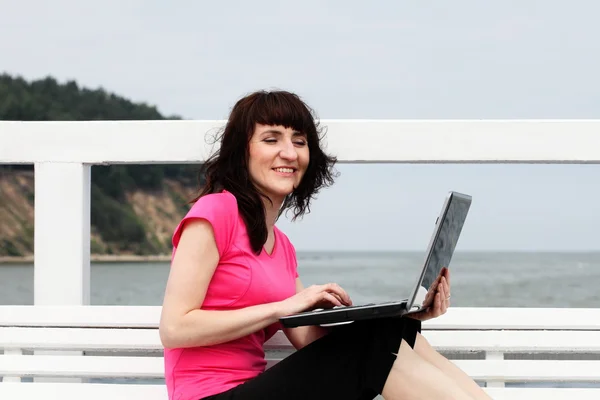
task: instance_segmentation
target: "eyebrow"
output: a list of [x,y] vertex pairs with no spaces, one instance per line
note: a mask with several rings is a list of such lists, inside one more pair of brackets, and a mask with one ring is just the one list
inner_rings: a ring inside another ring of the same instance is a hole
[[[282,131],[275,129],[271,129],[264,131],[260,134],[263,135],[268,133],[281,135],[283,134]],[[298,131],[294,131],[292,135],[293,136],[299,136],[306,137],[306,134],[303,133]]]

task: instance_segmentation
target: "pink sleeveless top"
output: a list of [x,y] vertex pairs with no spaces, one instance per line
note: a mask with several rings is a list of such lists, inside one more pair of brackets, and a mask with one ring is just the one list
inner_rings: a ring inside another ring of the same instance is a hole
[[[270,255],[263,250],[258,257],[251,249],[245,225],[238,211],[236,199],[230,192],[224,192],[202,196],[192,207],[176,228],[173,237],[173,254],[175,254],[184,223],[193,218],[203,218],[212,224],[220,260],[209,286],[203,303],[198,308],[210,310],[223,310],[234,309],[283,300],[295,294],[295,281],[298,276],[295,250],[285,234],[275,227],[275,245]],[[170,400],[195,400],[225,391],[254,377],[264,371],[266,363],[263,344],[281,328],[278,322],[267,328],[230,342],[205,347],[164,349],[165,380]]]

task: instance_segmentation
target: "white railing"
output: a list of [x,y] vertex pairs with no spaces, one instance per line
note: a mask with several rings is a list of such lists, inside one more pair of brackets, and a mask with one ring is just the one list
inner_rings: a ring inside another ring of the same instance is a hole
[[[112,121],[60,122],[0,122],[0,163],[33,163],[35,167],[34,304],[61,305],[90,304],[90,166],[94,164],[129,163],[201,163],[213,149],[211,137],[226,121]],[[600,120],[331,120],[323,120],[321,124],[327,127],[328,149],[343,163],[600,163]],[[59,226],[61,235],[55,234]]]
[[[0,306],[0,349],[4,349],[4,355],[0,355],[0,377],[4,375],[4,382],[0,384],[0,398],[28,398],[93,399],[110,398],[114,400],[136,398],[163,400],[167,398],[164,377],[162,351],[158,330],[160,306]],[[485,383],[485,390],[496,399],[552,399],[600,399],[600,388],[536,388],[535,384],[567,382],[572,386],[600,382],[600,359],[585,359],[581,354],[600,355],[600,309],[452,308],[445,316],[423,323],[423,332],[428,341],[477,381]],[[268,367],[274,365],[293,351],[293,347],[281,331],[266,343]],[[56,352],[74,351],[86,353],[82,358]],[[529,387],[507,387],[514,383],[527,383]],[[67,376],[71,382],[47,382],[48,378],[63,381]],[[130,380],[125,385],[114,378]],[[35,384],[20,382],[34,378]],[[141,385],[135,379],[146,380]],[[84,379],[83,383],[71,381]]]
[[[52,332],[48,324],[38,323],[45,318],[42,306],[65,306],[54,314],[48,314],[48,323],[55,324],[72,313],[82,312],[81,319],[73,320],[72,333],[83,334],[79,348],[76,340],[50,347],[50,351],[76,351],[78,355],[84,349],[110,348],[111,337],[119,344],[127,343],[136,350],[145,339],[141,330],[127,330],[130,336],[113,336],[107,331],[86,332],[86,314],[96,307],[74,307],[90,304],[90,166],[96,164],[201,163],[214,148],[207,140],[225,121],[116,121],[111,122],[0,122],[0,164],[31,163],[35,165],[35,204],[34,311],[18,310],[2,328],[5,340],[0,343],[6,352],[3,360],[6,371],[19,376],[60,375],[60,365],[71,366],[62,371],[68,375],[114,374],[109,364],[94,364],[91,360],[60,359],[61,364],[51,364],[59,358],[40,359],[42,364],[32,360],[19,358],[23,349],[34,349],[36,356],[49,345]],[[600,163],[600,120],[443,120],[427,121],[367,120],[323,120],[322,124],[327,126],[327,148],[343,163]],[[474,376],[497,387],[512,379],[563,380],[574,382],[598,382],[600,373],[598,362],[588,363],[583,360],[555,368],[552,363],[507,363],[503,354],[521,351],[530,352],[598,353],[598,310],[525,310],[520,318],[518,310],[489,310],[489,317],[458,310],[441,321],[430,324],[433,343],[441,349],[486,352],[486,365],[460,361]],[[141,307],[120,316],[119,312],[100,313],[106,326],[120,329],[133,327],[141,310],[148,310]],[[599,392],[581,391],[560,392],[539,390],[536,395],[540,398],[593,398]],[[74,397],[87,397],[96,392],[76,387],[71,388]],[[28,385],[23,390],[32,390],[31,394],[44,394],[50,388],[41,386],[36,389]],[[569,322],[554,318],[558,312],[576,319]],[[447,330],[435,328],[444,321],[451,325]],[[527,329],[551,342],[538,341]],[[460,331],[465,334],[449,336],[443,332]],[[138,397],[144,393],[141,388],[136,392],[126,392]],[[154,351],[158,345],[154,336],[150,341]],[[58,368],[55,372],[42,370],[53,365]],[[140,372],[144,377],[145,365],[140,360]],[[160,371],[151,369],[150,375],[159,377]],[[50,353],[47,357],[61,357],[61,353]],[[530,399],[530,391],[520,395]],[[14,390],[7,385],[2,390]],[[38,331],[25,330],[27,326]]]

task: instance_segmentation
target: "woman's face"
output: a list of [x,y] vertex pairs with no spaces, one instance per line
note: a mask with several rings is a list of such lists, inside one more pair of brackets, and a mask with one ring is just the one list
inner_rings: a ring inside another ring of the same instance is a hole
[[286,196],[293,192],[294,188],[298,187],[305,173],[309,163],[309,150],[305,135],[292,129],[281,126],[273,126],[256,124],[254,132],[249,144],[249,160],[248,164],[250,178],[256,187],[274,202],[282,202]]

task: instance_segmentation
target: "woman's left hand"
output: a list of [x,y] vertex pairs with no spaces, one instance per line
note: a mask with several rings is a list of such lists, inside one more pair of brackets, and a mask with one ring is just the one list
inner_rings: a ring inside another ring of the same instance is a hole
[[408,317],[423,321],[438,317],[441,315],[445,314],[450,304],[450,274],[448,268],[443,268],[435,282],[432,285],[430,290],[427,294],[424,303],[426,309],[419,312],[407,315]]

